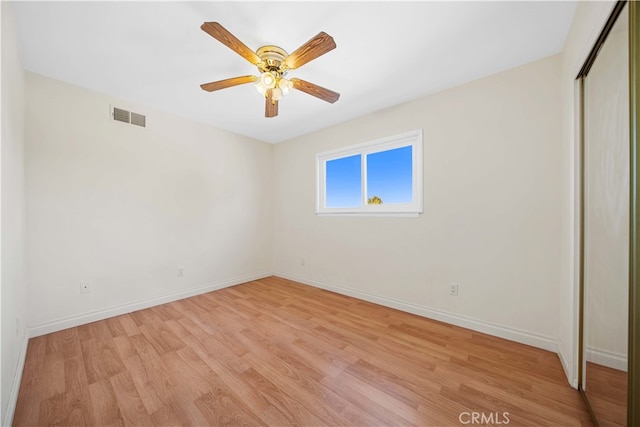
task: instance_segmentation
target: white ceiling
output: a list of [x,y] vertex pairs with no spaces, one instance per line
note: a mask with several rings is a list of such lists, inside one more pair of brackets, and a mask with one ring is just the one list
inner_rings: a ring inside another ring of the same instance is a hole
[[[577,2],[552,1],[512,2],[341,2],[142,2],[47,1],[13,3],[25,69],[124,99],[272,143],[278,142],[405,102],[460,84],[560,52],[573,17]],[[342,98],[333,105],[299,91],[294,91],[280,101],[278,117],[264,118],[264,101],[250,83],[210,93],[200,90],[199,84],[246,74],[258,74],[255,67],[200,29],[204,21],[217,21],[252,49],[268,44],[275,44],[291,52],[320,31],[325,31],[335,39],[338,48],[288,74],[339,92]]]

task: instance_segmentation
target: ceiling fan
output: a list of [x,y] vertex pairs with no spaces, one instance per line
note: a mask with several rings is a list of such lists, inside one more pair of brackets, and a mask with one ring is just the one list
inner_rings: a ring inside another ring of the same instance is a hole
[[330,103],[335,103],[339,99],[340,94],[304,80],[296,78],[287,79],[285,76],[289,70],[294,70],[334,49],[336,45],[332,37],[325,33],[321,32],[290,54],[280,47],[269,45],[263,46],[253,51],[217,22],[205,22],[201,27],[201,29],[225,45],[256,66],[260,72],[260,76],[248,75],[202,84],[200,88],[210,92],[247,83],[254,83],[256,88],[266,99],[265,117],[275,117],[278,113],[278,101],[293,89],[299,90]]

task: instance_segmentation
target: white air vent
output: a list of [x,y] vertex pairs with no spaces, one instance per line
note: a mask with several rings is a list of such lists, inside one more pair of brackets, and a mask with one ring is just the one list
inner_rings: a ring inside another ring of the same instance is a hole
[[132,112],[131,115],[131,124],[143,127],[145,127],[146,123],[146,116],[136,113]]
[[116,107],[111,107],[111,115],[113,120],[135,125],[143,127],[146,127],[146,116],[138,113],[132,112]]
[[130,112],[126,110],[120,109],[114,106],[113,111],[113,118],[114,120],[123,122],[128,123],[130,122]]

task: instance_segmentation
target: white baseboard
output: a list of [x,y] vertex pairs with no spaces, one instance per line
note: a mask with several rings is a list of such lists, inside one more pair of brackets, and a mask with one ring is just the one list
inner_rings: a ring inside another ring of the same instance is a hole
[[211,283],[202,286],[181,291],[158,297],[147,299],[90,312],[58,319],[30,326],[29,331],[29,336],[34,337],[81,325],[128,313],[155,306],[213,291],[255,280],[271,276],[272,272],[267,272],[239,277],[219,282]]
[[308,285],[360,299],[443,322],[517,342],[553,352],[558,354],[558,342],[556,338],[546,336],[484,321],[470,317],[456,314],[429,307],[416,305],[408,302],[375,295],[341,286],[336,286],[286,273],[275,271],[274,275]]
[[570,369],[570,366],[566,358],[560,341],[558,341],[558,356],[559,358],[566,377],[569,383],[572,388],[577,389],[578,387],[578,379],[576,374],[573,369]]
[[590,362],[626,372],[628,368],[628,360],[627,355],[589,347],[586,350],[586,360]]
[[2,420],[2,426],[10,426],[12,425],[19,392],[25,363],[29,337],[28,331],[24,332],[19,356],[11,387],[6,411]]

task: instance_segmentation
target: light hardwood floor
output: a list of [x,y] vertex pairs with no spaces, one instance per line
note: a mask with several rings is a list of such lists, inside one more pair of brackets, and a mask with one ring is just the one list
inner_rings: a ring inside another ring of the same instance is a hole
[[497,425],[591,425],[590,417],[579,393],[569,387],[556,354],[413,315],[275,277],[271,277],[31,339],[28,350],[14,421],[15,426],[76,425],[108,426],[113,425],[233,425],[370,426],[413,425],[428,426],[471,425],[474,412]]
[[626,426],[627,410],[627,393],[628,385],[626,372],[614,369],[602,365],[586,362],[586,369],[587,386],[586,393],[592,408],[596,415],[600,427],[615,427]]

